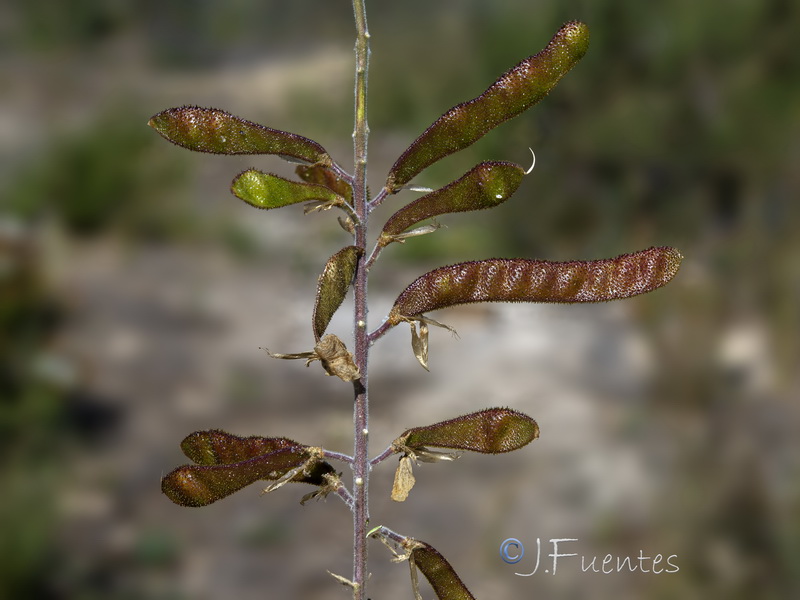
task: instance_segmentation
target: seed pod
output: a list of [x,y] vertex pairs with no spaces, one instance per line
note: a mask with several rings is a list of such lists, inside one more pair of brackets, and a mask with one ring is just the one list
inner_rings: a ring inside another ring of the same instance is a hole
[[216,429],[205,431],[197,431],[186,437],[181,443],[181,448],[185,455],[199,465],[211,465],[230,464],[243,461],[284,448],[302,446],[292,440],[285,438],[269,438],[257,436],[241,437]]
[[327,206],[344,206],[344,199],[332,190],[322,185],[293,181],[271,174],[252,169],[248,169],[236,176],[232,182],[231,191],[236,197],[257,208],[268,209],[278,208],[296,203],[314,201],[320,202]]
[[352,203],[352,185],[337,175],[331,168],[321,165],[299,165],[294,169],[298,176],[305,182],[323,185],[327,187],[346,199],[348,203]]
[[413,452],[428,447],[434,447],[494,454],[509,452],[523,447],[535,439],[539,437],[539,429],[535,420],[524,414],[508,408],[490,408],[427,426],[411,428],[406,431],[392,443],[397,450]]
[[274,129],[239,118],[223,110],[190,106],[184,106],[165,110],[153,116],[148,123],[152,127],[167,140],[175,144],[194,151],[231,155],[242,154],[274,154],[286,159],[326,165],[332,164],[332,160],[322,146],[312,140],[299,135]]
[[321,485],[327,483],[323,474],[335,472],[331,464],[309,457],[309,447],[298,445],[283,448],[242,461],[229,464],[203,465],[184,465],[167,474],[162,480],[162,491],[176,504],[195,507],[205,506],[221,499],[259,480],[277,480],[294,470],[298,470],[292,481]]
[[363,254],[363,250],[356,246],[347,246],[332,256],[327,262],[323,271],[318,280],[317,292],[312,321],[314,334],[317,341],[322,337],[333,315],[341,305],[352,282],[357,268],[359,257]]
[[388,192],[395,193],[425,168],[444,157],[468,147],[492,129],[524,111],[547,95],[564,75],[582,58],[588,47],[589,35],[587,26],[579,22],[570,22],[562,26],[543,51],[524,60],[503,75],[480,96],[451,108],[422,133],[398,159],[390,170],[386,185]]
[[412,574],[412,583],[415,593],[419,598],[416,582],[415,567],[419,569],[429,582],[439,600],[476,600],[473,596],[448,561],[435,549],[426,543],[415,540],[410,541],[411,551],[410,562]]
[[415,224],[429,218],[444,214],[486,209],[499,205],[511,196],[520,185],[525,172],[520,166],[510,162],[488,161],[479,164],[455,181],[410,203],[392,215],[386,223],[379,237],[379,244],[384,246],[394,240],[396,236]]
[[651,291],[668,283],[678,271],[682,257],[677,250],[667,247],[657,247],[608,259],[599,260],[558,262],[524,259],[493,259],[455,264],[430,271],[417,279],[400,294],[390,312],[388,320],[393,325],[430,311],[460,304],[480,302],[540,302],[563,303],[596,302],[624,298]]

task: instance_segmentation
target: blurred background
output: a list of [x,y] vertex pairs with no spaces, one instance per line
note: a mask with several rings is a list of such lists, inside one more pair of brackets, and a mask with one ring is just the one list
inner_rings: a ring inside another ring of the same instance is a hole
[[[674,283],[646,297],[599,306],[478,306],[433,314],[460,332],[431,331],[430,374],[415,364],[405,327],[389,333],[373,351],[371,441],[376,454],[404,429],[490,406],[509,405],[538,419],[542,439],[507,457],[466,456],[453,464],[423,464],[407,503],[388,501],[394,460],[372,473],[372,521],[429,542],[448,557],[477,598],[772,599],[800,597],[800,137],[800,4],[786,0],[715,0],[691,2],[409,0],[371,4],[370,181],[376,191],[397,155],[446,108],[479,94],[502,72],[542,48],[565,20],[583,19],[593,32],[589,54],[539,106],[422,173],[416,182],[438,188],[483,159],[529,162],[529,146],[537,153],[536,167],[513,199],[491,212],[443,217],[447,229],[387,249],[371,274],[371,325],[377,325],[401,289],[427,268],[468,259],[508,256],[556,259],[601,258],[660,244],[678,247],[687,258]],[[168,144],[145,125],[152,114],[182,104],[219,107],[249,119],[317,139],[345,167],[351,164],[353,29],[350,3],[311,1],[5,0],[0,12],[0,598],[144,600],[349,597],[324,571],[350,576],[351,515],[336,498],[302,507],[296,501],[309,490],[288,486],[261,498],[256,485],[203,510],[174,507],[159,491],[160,476],[185,461],[178,442],[195,429],[222,428],[241,435],[278,435],[348,453],[351,447],[351,390],[313,366],[269,360],[260,347],[291,353],[312,348],[310,319],[317,276],[329,255],[350,241],[329,213],[304,216],[298,206],[263,214],[239,203],[228,192],[230,178],[250,165],[289,176],[292,167],[274,158],[196,155]],[[577,538],[567,549],[587,558],[675,555],[676,573],[583,573],[579,558],[562,560],[557,574],[514,575],[533,571],[537,537],[547,554],[551,538]],[[372,598],[412,598],[407,568],[374,542],[370,561]],[[498,545],[509,536],[523,541],[528,553],[516,566],[501,561]],[[374,220],[376,227],[413,193],[389,199]],[[347,340],[348,304],[331,324]]]

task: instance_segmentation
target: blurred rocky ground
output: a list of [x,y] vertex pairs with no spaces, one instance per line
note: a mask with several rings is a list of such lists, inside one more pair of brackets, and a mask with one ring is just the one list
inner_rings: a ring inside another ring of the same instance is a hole
[[[465,456],[451,464],[420,464],[417,485],[404,505],[389,501],[394,460],[376,467],[372,477],[372,522],[427,541],[449,559],[477,597],[667,598],[783,599],[800,594],[800,533],[798,375],[800,309],[797,77],[798,8],[777,2],[619,8],[617,3],[446,2],[437,7],[415,1],[374,9],[372,187],[416,132],[453,103],[480,92],[499,72],[540,47],[567,18],[585,18],[593,29],[591,56],[542,105],[461,158],[431,169],[424,184],[442,185],[482,158],[522,159],[535,144],[538,164],[516,198],[494,212],[446,218],[447,229],[386,251],[373,273],[370,325],[378,325],[398,292],[425,269],[465,259],[514,254],[553,259],[598,258],[659,244],[677,245],[687,258],[676,280],[661,291],[629,301],[584,307],[499,305],[453,309],[433,315],[460,332],[431,331],[430,374],[416,364],[405,326],[389,333],[373,350],[371,444],[376,455],[402,430],[490,406],[511,406],[538,419],[542,438],[506,456]],[[168,145],[144,125],[152,113],[184,103],[218,106],[248,118],[317,138],[345,165],[349,155],[352,37],[349,11],[307,0],[284,4],[142,3],[139,9],[88,0],[65,12],[34,1],[1,6],[0,169],[0,467],[0,598],[140,599],[327,598],[343,592],[325,571],[350,575],[350,515],[336,498],[299,506],[304,490],[290,485],[263,497],[256,485],[203,510],[174,507],[159,491],[160,476],[184,461],[180,439],[198,429],[221,428],[237,434],[281,435],[347,453],[351,445],[352,401],[349,387],[324,375],[318,365],[271,360],[264,351],[308,351],[315,280],[327,257],[349,241],[330,213],[302,216],[299,207],[264,213],[237,204],[226,190],[235,173],[254,165],[288,175],[292,168],[276,161],[193,155]],[[542,573],[550,538],[577,538],[567,549],[587,558],[675,555],[678,573],[592,573],[566,557],[555,575]],[[411,597],[407,566],[393,564],[385,547],[371,546],[371,598]],[[499,545],[512,536],[525,544],[526,557],[514,566],[500,560]],[[348,340],[348,302],[330,327]],[[537,537],[542,543],[543,565],[531,578],[513,574],[533,571]],[[375,218],[380,223],[402,199],[390,199]]]

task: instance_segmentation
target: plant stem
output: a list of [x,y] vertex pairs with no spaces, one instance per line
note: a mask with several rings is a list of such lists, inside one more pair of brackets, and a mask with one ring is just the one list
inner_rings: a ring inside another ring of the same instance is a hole
[[[354,454],[353,471],[354,529],[353,566],[354,600],[365,599],[367,568],[367,543],[366,534],[369,523],[368,500],[369,467],[368,458],[368,363],[369,341],[367,334],[367,274],[365,252],[360,257],[354,284],[355,309],[354,316],[355,360],[361,375],[360,379],[354,382]],[[368,214],[367,179],[367,144],[369,131],[367,121],[367,86],[369,55],[369,34],[367,28],[365,0],[353,0],[353,4],[357,34],[355,49],[356,59],[355,92],[354,164],[353,199],[358,220],[355,227],[355,245],[366,251],[366,241]]]

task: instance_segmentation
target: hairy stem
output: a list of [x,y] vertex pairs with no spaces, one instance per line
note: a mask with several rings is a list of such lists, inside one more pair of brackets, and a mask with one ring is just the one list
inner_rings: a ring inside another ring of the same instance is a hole
[[[369,525],[368,496],[369,471],[368,452],[368,363],[369,341],[367,334],[367,272],[364,253],[360,258],[354,284],[355,309],[354,314],[355,360],[361,375],[360,379],[354,382],[354,456],[353,469],[354,531],[353,566],[354,600],[365,599],[367,570],[367,544],[366,533]],[[365,0],[353,0],[353,4],[357,34],[355,49],[356,59],[355,92],[354,165],[353,198],[355,211],[358,218],[355,228],[355,245],[366,250],[368,210],[367,183],[367,145],[369,129],[367,123],[367,85],[369,54],[369,35],[367,27]]]

